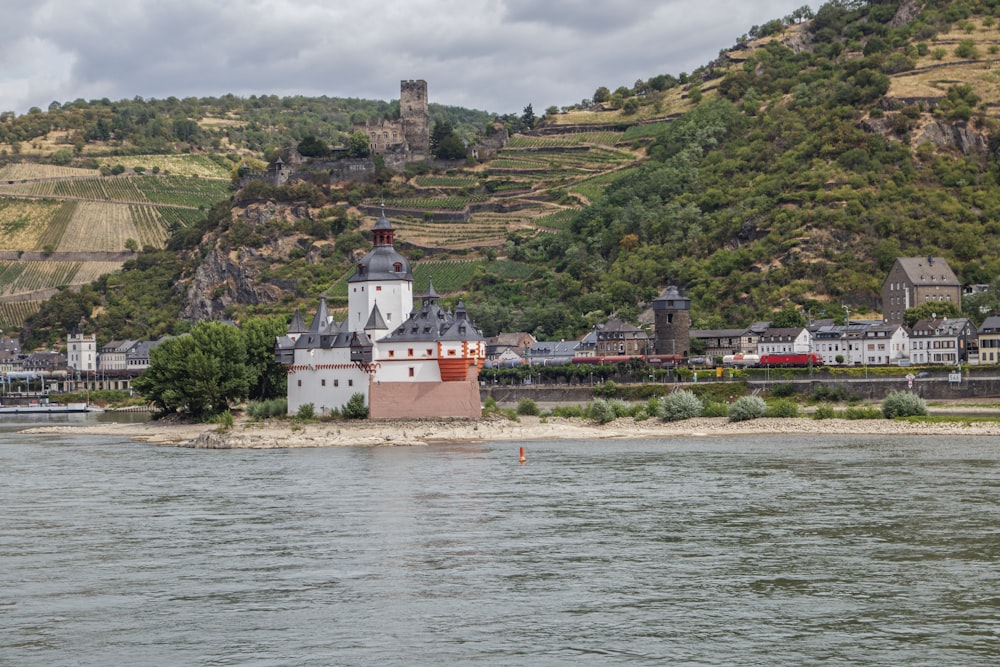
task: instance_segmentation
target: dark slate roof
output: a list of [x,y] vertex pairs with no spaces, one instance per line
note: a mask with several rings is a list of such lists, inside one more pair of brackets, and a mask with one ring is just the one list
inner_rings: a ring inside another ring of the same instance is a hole
[[960,286],[961,284],[945,259],[941,257],[915,257],[911,258],[897,258],[897,261],[910,281],[916,285],[937,285]]
[[321,297],[320,304],[309,328],[307,333],[318,334],[325,333],[329,327],[330,319],[325,295]]
[[388,328],[376,302],[373,308],[369,318],[364,328],[366,330],[386,330]]
[[[390,244],[375,245],[359,262],[356,272],[348,279],[349,283],[377,280],[406,280],[412,282],[413,278],[412,269],[408,260]],[[393,229],[390,223],[383,213],[377,221],[374,230],[379,231]],[[401,267],[399,271],[395,270],[397,265]]]
[[299,310],[300,309],[296,309],[292,319],[287,330],[287,334],[304,333],[309,330],[306,326]]
[[389,334],[383,341],[393,342],[404,341],[480,341],[485,339],[468,317],[464,306],[460,302],[453,315],[433,301],[428,299],[420,309],[411,314],[409,318]]

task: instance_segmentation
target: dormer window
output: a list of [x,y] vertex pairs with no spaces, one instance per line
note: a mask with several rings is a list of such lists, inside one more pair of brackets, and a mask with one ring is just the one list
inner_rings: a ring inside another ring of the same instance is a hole
[[396,262],[393,266],[394,273],[395,272],[402,272],[402,263],[398,262]]
[[359,264],[357,265],[358,273],[359,275],[363,275],[365,271],[365,268],[363,264]]

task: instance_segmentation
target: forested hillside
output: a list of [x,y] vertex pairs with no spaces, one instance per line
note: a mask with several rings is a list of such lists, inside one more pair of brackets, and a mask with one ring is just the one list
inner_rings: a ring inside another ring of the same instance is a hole
[[[30,322],[31,341],[50,340],[71,317],[88,319],[103,337],[148,337],[185,329],[196,312],[227,318],[313,307],[320,293],[336,294],[371,221],[356,207],[388,199],[415,212],[398,220],[405,251],[415,258],[419,281],[448,274],[447,299],[463,298],[485,334],[526,329],[539,337],[574,338],[612,313],[635,321],[666,284],[686,288],[696,327],[741,326],[789,307],[807,309],[815,316],[843,317],[844,309],[876,315],[880,283],[896,256],[945,256],[964,283],[994,283],[1000,272],[1000,204],[997,113],[1000,104],[998,0],[865,2],[842,0],[755,27],[716,61],[691,74],[667,75],[610,90],[599,87],[591,104],[508,119],[512,125],[545,133],[532,143],[513,141],[495,160],[435,175],[416,170],[364,186],[305,183],[283,189],[255,185],[167,241],[167,250],[129,263],[123,272],[77,293],[63,293]],[[305,136],[331,137],[345,120],[310,113],[304,100],[302,118],[265,98],[278,125],[261,124],[255,147],[291,145]],[[443,233],[448,223],[433,220],[433,211],[487,199],[497,203],[508,191],[518,204],[468,222],[493,231],[466,242]],[[969,305],[976,319],[1000,305],[996,288]],[[600,126],[587,138],[570,142],[588,122]],[[233,261],[238,261],[246,283],[236,284]],[[267,143],[268,133],[284,133],[281,143]],[[194,302],[209,304],[210,311],[191,309]],[[159,298],[142,296],[154,284]]]

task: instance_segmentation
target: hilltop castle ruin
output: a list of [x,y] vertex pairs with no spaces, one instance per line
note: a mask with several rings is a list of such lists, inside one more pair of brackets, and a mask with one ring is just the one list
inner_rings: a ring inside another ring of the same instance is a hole
[[430,120],[428,108],[427,83],[423,80],[402,80],[400,90],[400,118],[396,120],[369,121],[354,126],[354,132],[364,132],[369,138],[369,147],[372,154],[382,156],[387,166],[398,169],[408,163],[430,159]]

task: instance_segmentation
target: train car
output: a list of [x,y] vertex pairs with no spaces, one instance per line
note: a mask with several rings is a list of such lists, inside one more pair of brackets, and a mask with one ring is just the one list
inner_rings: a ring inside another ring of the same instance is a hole
[[752,354],[737,354],[733,355],[727,355],[723,356],[723,366],[746,367],[757,366],[760,362],[762,358],[758,355]]
[[645,359],[647,364],[654,366],[664,368],[680,366],[684,363],[684,359],[682,355],[674,354],[665,354],[663,355],[651,355]]
[[823,365],[823,360],[820,354],[814,353],[783,353],[781,354],[767,354],[761,355],[759,361],[760,365],[767,366],[803,367],[811,364],[814,366]]
[[613,356],[574,356],[570,362],[575,365],[611,365],[621,363],[625,363],[637,361],[643,361],[645,357],[639,356],[615,355]]

